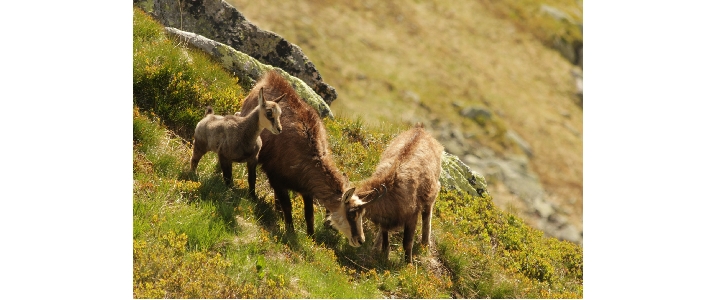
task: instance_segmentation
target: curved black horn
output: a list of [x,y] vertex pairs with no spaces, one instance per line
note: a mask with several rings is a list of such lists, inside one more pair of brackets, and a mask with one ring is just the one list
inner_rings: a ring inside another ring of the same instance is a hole
[[382,183],[381,185],[384,189],[384,192],[380,195],[377,197],[377,199],[380,198],[385,195],[387,191],[387,187],[385,186],[386,185]]
[[[362,205],[366,205],[373,202],[378,199],[382,197],[386,194],[387,190],[385,184],[381,184],[381,185],[384,189],[384,190],[381,194],[366,202]],[[380,191],[376,188],[372,188],[374,189],[372,190],[378,194],[379,192]]]

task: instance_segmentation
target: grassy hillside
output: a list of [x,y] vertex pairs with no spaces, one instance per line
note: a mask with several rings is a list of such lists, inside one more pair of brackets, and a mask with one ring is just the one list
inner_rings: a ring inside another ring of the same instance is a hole
[[[550,46],[556,37],[570,43],[582,38],[576,27],[541,13],[541,4],[547,4],[565,11],[576,22],[582,21],[581,5],[573,0],[472,1],[404,0],[333,1],[311,0],[268,2],[228,0],[253,23],[264,29],[273,31],[300,47],[314,63],[326,82],[336,88],[339,98],[331,105],[334,112],[353,117],[360,116],[369,124],[425,121],[446,122],[468,135],[476,147],[488,147],[501,155],[512,155],[520,150],[503,135],[510,128],[530,144],[533,151],[530,166],[537,174],[552,201],[572,211],[569,218],[578,228],[582,228],[583,198],[583,111],[576,103],[574,82],[570,69],[575,67]],[[493,124],[482,126],[459,115],[460,108],[472,105],[483,107],[493,112]],[[503,202],[516,198],[495,182],[490,182],[496,198]]]
[[[543,237],[542,232],[530,228],[520,219],[496,208],[489,197],[473,197],[465,194],[442,190],[436,203],[432,237],[435,246],[429,249],[416,244],[416,263],[410,266],[402,262],[398,235],[391,236],[392,251],[388,262],[376,261],[368,243],[359,248],[353,248],[336,232],[323,226],[320,217],[316,221],[316,237],[313,241],[302,231],[305,226],[299,199],[293,193],[296,235],[287,233],[278,213],[273,209],[273,196],[262,173],[258,177],[258,201],[247,197],[246,171],[244,165],[234,165],[235,188],[224,187],[220,174],[215,173],[216,155],[208,154],[200,162],[196,175],[188,173],[191,147],[183,133],[199,120],[204,105],[211,104],[226,114],[237,110],[246,92],[236,85],[236,79],[224,72],[202,52],[187,48],[178,41],[166,38],[160,25],[136,8],[133,23],[133,104],[133,296],[139,298],[376,298],[384,297],[423,298],[463,297],[470,298],[581,298],[583,294],[582,248],[574,244]],[[375,126],[356,118],[340,116],[335,120],[325,120],[333,155],[340,169],[354,181],[369,177],[388,141],[407,126],[387,124]],[[367,239],[373,239],[374,227],[366,222]],[[315,214],[322,215],[322,209],[315,206]]]

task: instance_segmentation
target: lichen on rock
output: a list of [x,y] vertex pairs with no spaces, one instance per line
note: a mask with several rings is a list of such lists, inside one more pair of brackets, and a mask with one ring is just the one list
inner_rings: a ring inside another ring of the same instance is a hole
[[463,191],[475,196],[484,196],[485,192],[488,196],[487,184],[485,178],[481,175],[473,171],[456,156],[443,151],[442,160],[442,170],[440,178],[441,186],[447,189]]
[[207,38],[203,36],[190,32],[183,31],[175,28],[166,27],[166,30],[170,35],[175,36],[188,43],[206,52],[219,61],[221,65],[239,79],[239,83],[248,89],[266,72],[270,70],[275,70],[289,82],[300,97],[311,106],[316,109],[320,116],[325,117],[334,118],[330,108],[305,82],[291,75],[285,71],[279,68],[261,63],[252,57],[246,54],[236,50],[229,46]]

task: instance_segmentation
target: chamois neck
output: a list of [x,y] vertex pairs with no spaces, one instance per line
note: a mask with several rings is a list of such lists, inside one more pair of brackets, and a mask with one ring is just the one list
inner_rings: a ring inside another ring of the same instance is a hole
[[244,122],[245,121],[248,127],[244,132],[244,136],[245,140],[250,141],[255,141],[260,134],[263,129],[260,124],[260,106],[256,106],[245,118]]
[[369,201],[373,202],[366,206],[366,211],[368,215],[373,215],[380,211],[384,211],[384,207],[387,203],[387,200],[390,196],[390,191],[393,186],[393,181],[385,174],[373,174],[372,176],[361,183],[355,192],[356,195],[365,202]]
[[331,211],[337,210],[341,203],[341,198],[346,187],[346,183],[344,182],[343,178],[333,164],[326,161],[320,163],[323,168],[317,169],[313,169],[309,172],[319,172],[319,174],[308,176],[305,177],[313,182],[307,185],[311,194],[324,206],[326,207]]

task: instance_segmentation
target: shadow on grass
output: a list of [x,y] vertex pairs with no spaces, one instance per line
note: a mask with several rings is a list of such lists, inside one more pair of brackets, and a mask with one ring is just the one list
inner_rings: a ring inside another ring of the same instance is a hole
[[224,223],[232,232],[236,234],[238,229],[235,210],[240,205],[243,200],[251,199],[248,188],[235,186],[229,187],[224,184],[221,174],[214,174],[204,179],[199,179],[196,174],[192,174],[187,170],[180,175],[178,179],[185,180],[199,181],[200,185],[198,192],[198,196],[195,201],[212,202],[216,210],[216,217],[221,219]]
[[[316,234],[316,243],[325,245],[327,248],[332,249],[340,265],[349,269],[353,269],[358,272],[368,271],[373,269],[380,273],[385,271],[398,272],[407,265],[404,261],[404,251],[401,245],[401,233],[390,233],[390,254],[388,260],[382,259],[379,253],[373,249],[373,245],[376,234],[376,228],[372,225],[367,224],[364,227],[366,242],[359,247],[353,247],[348,244],[345,237],[331,227],[322,225],[317,227]],[[415,264],[418,256],[424,256],[426,252],[425,247],[421,247],[415,239],[414,248],[414,254]]]

